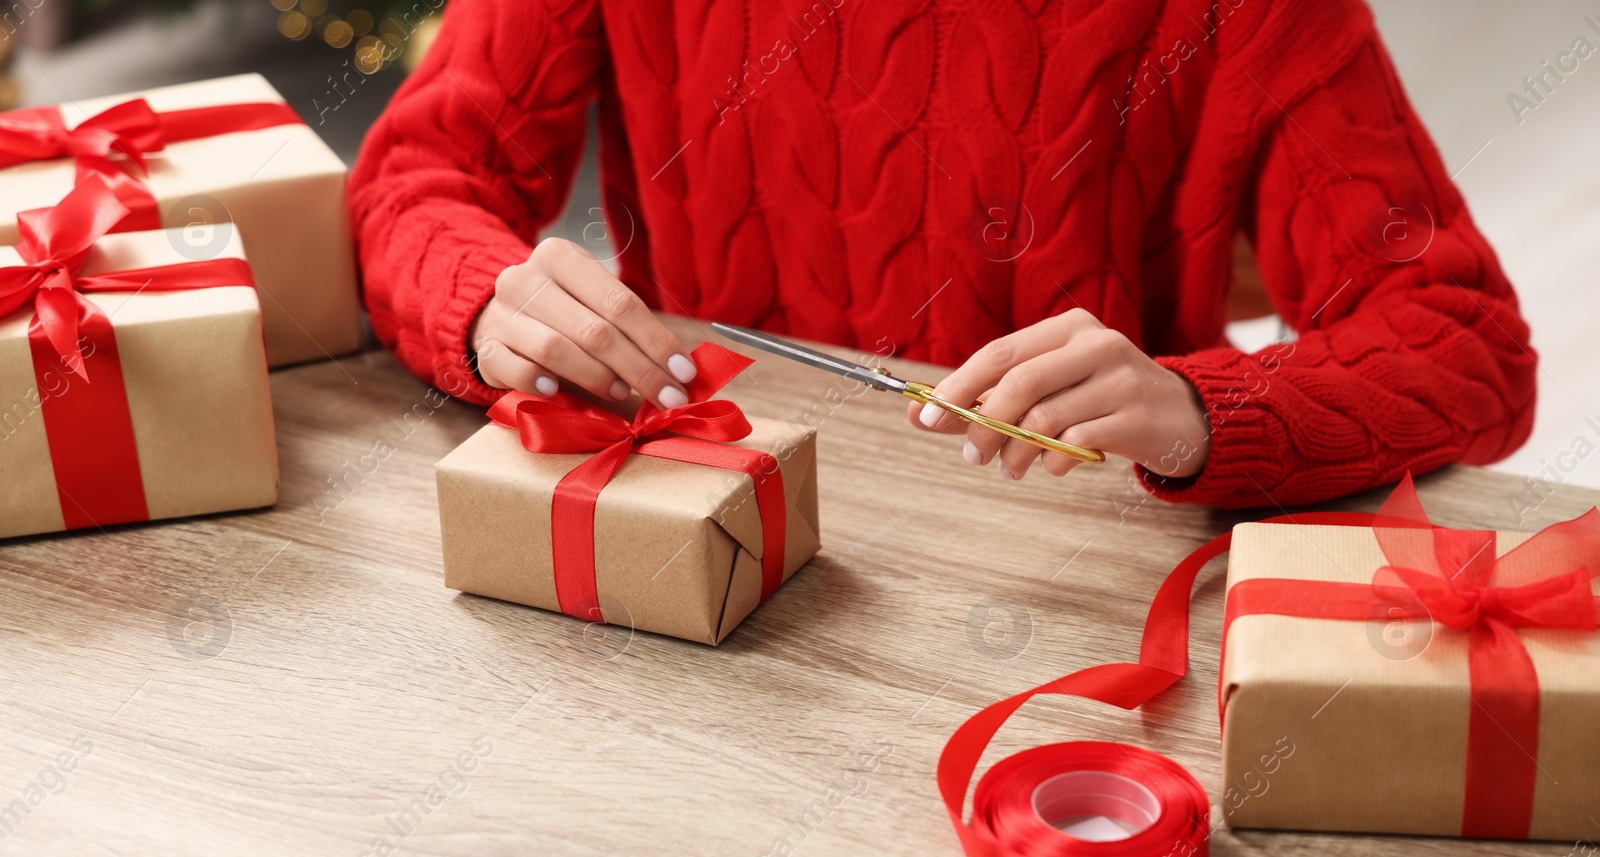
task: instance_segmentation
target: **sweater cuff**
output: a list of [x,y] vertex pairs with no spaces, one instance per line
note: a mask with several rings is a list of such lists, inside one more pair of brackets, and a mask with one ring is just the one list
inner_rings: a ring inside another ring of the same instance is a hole
[[1210,446],[1206,462],[1199,474],[1181,478],[1166,477],[1135,464],[1135,473],[1152,495],[1165,501],[1202,504],[1228,508],[1248,508],[1276,505],[1269,492],[1285,478],[1287,439],[1282,421],[1261,402],[1273,379],[1261,363],[1237,350],[1224,347],[1183,356],[1155,358],[1158,364],[1185,377],[1202,397],[1210,428]]
[[433,344],[435,380],[444,392],[454,397],[478,404],[489,404],[504,395],[506,391],[488,386],[477,372],[475,351],[467,340],[471,325],[493,295],[498,275],[508,267],[526,262],[532,250],[518,240],[487,243],[462,252],[449,296],[437,309],[427,332]]

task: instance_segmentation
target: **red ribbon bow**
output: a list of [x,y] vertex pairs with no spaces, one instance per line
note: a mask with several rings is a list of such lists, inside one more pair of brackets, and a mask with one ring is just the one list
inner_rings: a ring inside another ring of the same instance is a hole
[[1495,557],[1495,532],[1438,528],[1427,519],[1409,476],[1395,489],[1371,524],[1388,564],[1377,570],[1370,584],[1257,578],[1237,582],[1229,591],[1224,629],[1241,615],[1268,614],[1360,621],[1429,620],[1468,635],[1470,698],[1465,794],[1461,834],[1468,837],[1526,839],[1530,830],[1537,769],[1540,682],[1517,628],[1543,628],[1595,632],[1600,603],[1593,594],[1590,564],[1600,563],[1600,512],[1593,509],[1576,519],[1547,527],[1505,554]]
[[136,99],[113,106],[93,116],[69,131],[58,107],[25,108],[0,114],[0,168],[31,161],[68,157],[76,158],[82,168],[86,161],[108,160],[113,151],[120,152],[146,172],[145,155],[162,150],[166,143],[163,127],[157,114],[144,99]]
[[[254,286],[250,268],[243,259],[225,258],[93,275],[80,273],[96,242],[129,212],[100,175],[87,176],[56,207],[19,213],[20,244],[16,248],[25,264],[0,268],[0,316],[32,303],[35,313],[28,330],[36,386],[66,528],[147,520],[148,512],[117,344],[110,318],[83,295],[89,292],[169,291],[228,286]],[[53,377],[57,364],[86,382],[78,387],[63,384]],[[94,363],[97,383],[89,384],[89,363]]]
[[752,361],[713,343],[703,343],[692,352],[698,372],[686,390],[690,403],[662,411],[646,401],[630,421],[575,396],[559,393],[546,399],[510,392],[488,409],[492,422],[517,431],[522,446],[534,453],[596,453],[564,476],[555,489],[551,517],[554,578],[561,612],[590,621],[601,621],[594,566],[594,517],[598,496],[632,453],[734,470],[748,474],[754,483],[763,536],[763,602],[782,583],[786,510],[781,473],[773,455],[727,444],[750,435],[751,426],[736,403],[708,399]]
[[76,181],[80,183],[92,175],[102,177],[128,209],[121,221],[113,225],[112,231],[133,231],[160,228],[161,223],[154,196],[141,182],[118,166],[111,157],[118,152],[136,166],[141,174],[148,174],[147,155],[162,151],[168,143],[302,122],[296,113],[283,102],[270,102],[221,105],[157,113],[142,97],[112,106],[68,130],[59,107],[31,107],[0,113],[0,169],[28,162],[70,157],[76,161]]
[[[1385,566],[1378,574],[1396,576],[1414,598],[1419,608],[1410,618],[1429,618],[1453,630],[1468,631],[1481,626],[1504,626],[1510,628],[1538,627],[1590,631],[1596,630],[1595,602],[1592,593],[1592,573],[1583,568],[1517,587],[1473,586],[1452,586],[1448,581],[1411,568]],[[1389,587],[1380,587],[1384,600],[1395,600]]]
[[109,328],[109,321],[82,294],[88,292],[153,290],[162,291],[254,284],[248,263],[236,258],[209,260],[86,276],[79,273],[95,242],[110,231],[129,212],[102,177],[92,174],[75,187],[56,207],[19,213],[18,222],[21,240],[16,249],[27,264],[0,268],[0,315],[10,313],[32,299],[37,316],[30,326],[30,338],[41,337],[69,371],[88,381],[82,346],[90,335],[82,330],[85,325]]

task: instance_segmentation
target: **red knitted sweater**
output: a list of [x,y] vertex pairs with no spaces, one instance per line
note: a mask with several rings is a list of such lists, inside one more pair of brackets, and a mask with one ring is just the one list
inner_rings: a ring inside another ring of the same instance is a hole
[[[1173,482],[1140,472],[1158,497],[1226,506],[1294,505],[1347,494],[1457,461],[1488,462],[1526,439],[1533,414],[1535,362],[1514,295],[1400,87],[1367,9],[1356,0],[1077,0],[1005,0],[982,4],[901,0],[453,0],[438,40],[368,136],[350,185],[367,301],[376,333],[414,373],[434,383],[461,378],[469,325],[504,267],[525,261],[537,236],[562,210],[584,145],[586,107],[598,98],[602,176],[612,231],[627,239],[619,276],[653,307],[953,366],[991,339],[1080,305],[1191,381],[1204,398],[1213,430],[1210,456],[1200,476]],[[1240,232],[1251,241],[1274,305],[1299,339],[1253,355],[1228,346],[1223,335],[1232,243]],[[462,395],[477,402],[498,394],[472,377]]]

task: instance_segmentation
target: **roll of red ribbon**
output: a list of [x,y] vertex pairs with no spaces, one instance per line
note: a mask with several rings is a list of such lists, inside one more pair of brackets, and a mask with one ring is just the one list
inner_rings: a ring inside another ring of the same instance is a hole
[[[1138,662],[1091,666],[993,704],[974,714],[951,736],[937,766],[938,789],[968,857],[1202,857],[1208,853],[1209,805],[1205,790],[1181,765],[1162,755],[1130,745],[1102,742],[1070,742],[1033,748],[1002,760],[986,773],[973,793],[974,813],[970,824],[962,817],[966,792],[982,753],[1005,721],[1034,695],[1051,694],[1075,696],[1132,709],[1141,706],[1181,679],[1187,672],[1189,594],[1201,567],[1228,549],[1232,532],[1213,538],[1179,563],[1161,585],[1147,614]],[[1262,522],[1370,526],[1375,515],[1331,512],[1274,517]]]
[[1095,855],[1099,857],[1138,857],[1142,855],[1188,855],[1205,853],[1208,812],[1206,792],[1189,772],[1169,758],[1136,746],[1106,742],[1069,742],[1038,747],[1012,755],[990,768],[974,791],[973,825],[1022,855]]

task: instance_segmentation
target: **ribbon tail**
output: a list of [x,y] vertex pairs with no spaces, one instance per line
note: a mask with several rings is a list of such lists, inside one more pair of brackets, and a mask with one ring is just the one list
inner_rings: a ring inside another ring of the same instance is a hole
[[554,583],[561,612],[591,622],[605,621],[598,600],[596,579],[594,521],[599,494],[624,462],[632,447],[631,438],[607,446],[562,477],[554,491],[551,508],[551,529]]
[[685,387],[689,402],[699,402],[707,400],[747,367],[752,364],[753,360],[710,341],[698,345],[691,353],[697,371],[695,378]]
[[1492,618],[1473,627],[1469,639],[1470,690],[1471,704],[1466,761],[1466,782],[1461,833],[1462,837],[1526,840],[1530,830],[1538,766],[1539,688],[1535,669],[1514,628]]
[[135,177],[108,160],[98,159],[94,161],[80,160],[80,174],[91,172],[105,179],[117,199],[128,209],[128,213],[108,231],[116,233],[121,232],[160,230],[162,226],[157,200],[147,186]]
[[56,372],[63,360],[38,324],[30,326],[29,339],[36,385],[65,529],[72,529],[147,520],[149,516],[135,438],[115,335],[109,318],[89,304],[78,328],[85,346],[81,363],[93,365],[97,383],[74,382]]
[[36,329],[68,372],[78,375],[83,381],[88,382],[88,372],[80,345],[80,314],[87,315],[90,311],[98,312],[92,305],[78,296],[70,286],[42,287],[35,296],[35,318],[30,327],[30,338]]

